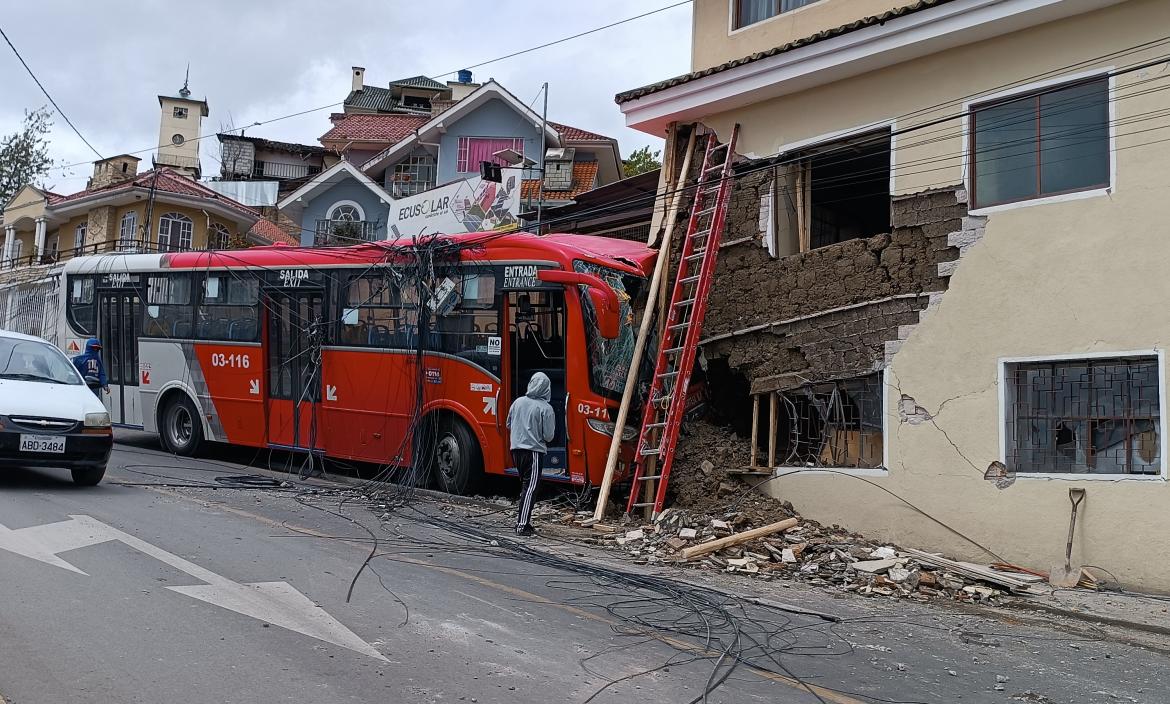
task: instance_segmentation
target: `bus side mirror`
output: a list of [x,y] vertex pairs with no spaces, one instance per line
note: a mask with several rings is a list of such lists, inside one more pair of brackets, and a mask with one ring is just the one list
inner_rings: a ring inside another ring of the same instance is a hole
[[587,291],[596,313],[598,332],[604,339],[616,339],[620,332],[620,307],[618,297],[611,287],[601,278],[591,274],[545,269],[538,271],[538,279],[545,282],[569,285],[582,285],[587,287]]

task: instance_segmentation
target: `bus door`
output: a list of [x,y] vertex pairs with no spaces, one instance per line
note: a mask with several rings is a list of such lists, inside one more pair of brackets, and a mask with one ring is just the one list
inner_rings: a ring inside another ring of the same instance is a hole
[[134,289],[98,290],[98,338],[102,344],[102,356],[108,379],[109,395],[103,396],[113,423],[122,425],[141,426],[142,422],[139,393],[139,369],[138,336],[142,326],[142,311],[140,293]]
[[265,329],[265,348],[267,371],[267,432],[269,444],[298,449],[315,450],[324,447],[319,435],[318,415],[320,410],[322,347],[324,343],[324,289],[308,286],[304,288],[269,288],[264,291]]
[[551,402],[556,420],[556,431],[553,441],[549,443],[543,471],[543,476],[563,476],[568,480],[565,419],[566,406],[565,313],[564,290],[559,286],[554,289],[513,291],[508,293],[509,348],[510,354],[507,385],[510,395],[505,405],[502,398],[499,412],[505,417],[512,401],[526,393],[528,382],[535,372],[544,372],[551,380]]

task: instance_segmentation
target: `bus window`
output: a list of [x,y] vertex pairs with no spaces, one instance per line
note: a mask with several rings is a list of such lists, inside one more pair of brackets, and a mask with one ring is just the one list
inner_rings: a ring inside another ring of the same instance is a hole
[[193,332],[192,327],[193,313],[191,291],[192,278],[187,274],[165,274],[148,277],[146,314],[143,318],[143,335],[149,337],[174,338],[191,338]]
[[97,308],[95,300],[95,276],[71,276],[69,282],[68,316],[70,324],[74,331],[82,335],[89,336],[96,334],[96,324]]
[[499,377],[501,344],[495,275],[489,268],[465,273],[457,290],[460,295],[458,302],[450,312],[435,319],[433,325],[436,350],[471,360]]
[[203,281],[201,300],[196,317],[196,338],[209,340],[256,341],[259,333],[258,312],[259,281],[252,278],[241,278],[239,274],[224,273],[209,273]]
[[412,348],[416,345],[418,319],[417,294],[412,280],[405,281],[400,287],[388,273],[380,276],[364,276],[351,279],[346,289],[341,319],[340,344],[346,345],[385,348]]

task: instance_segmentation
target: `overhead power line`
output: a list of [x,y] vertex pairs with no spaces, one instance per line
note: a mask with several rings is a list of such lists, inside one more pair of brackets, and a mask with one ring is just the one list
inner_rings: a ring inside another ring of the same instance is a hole
[[[4,31],[0,26],[0,34],[12,50],[24,68],[45,96],[53,106],[56,111],[76,134],[97,156],[99,160],[105,159],[102,155],[82,134],[53,98],[30,67]],[[82,165],[87,162],[81,162]]]
[[[599,32],[678,7],[692,3],[694,0],[683,0],[659,8],[578,33],[463,67],[465,69],[477,68],[494,63],[526,54]],[[251,123],[243,127],[234,128],[224,131],[224,134],[243,130],[339,106],[343,101],[333,103]],[[135,155],[150,152],[164,146],[158,145],[124,153],[130,155]],[[432,80],[456,73],[460,69],[430,76]],[[197,141],[216,136],[216,132],[193,138],[187,141]],[[60,166],[61,169],[84,165],[89,162],[78,162]]]

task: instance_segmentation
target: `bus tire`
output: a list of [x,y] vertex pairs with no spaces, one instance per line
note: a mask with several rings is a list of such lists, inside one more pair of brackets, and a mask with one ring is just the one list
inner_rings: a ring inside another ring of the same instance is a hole
[[425,464],[438,489],[447,493],[461,495],[471,493],[479,487],[483,473],[483,465],[481,449],[475,436],[467,424],[457,417],[445,414],[434,419],[434,439],[428,451]]
[[192,402],[185,396],[178,396],[166,404],[161,414],[159,428],[161,441],[165,449],[174,454],[188,457],[195,455],[203,441],[203,427],[197,410]]

